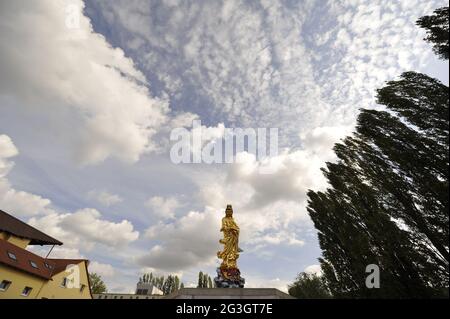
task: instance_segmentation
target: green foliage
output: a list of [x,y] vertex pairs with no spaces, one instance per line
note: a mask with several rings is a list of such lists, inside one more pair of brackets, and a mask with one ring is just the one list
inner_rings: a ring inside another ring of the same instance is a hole
[[162,289],[164,295],[168,295],[169,294],[173,291],[175,290],[174,280],[173,276],[169,275],[165,281],[164,282]]
[[148,274],[144,274],[142,278],[140,278],[140,281],[152,283],[155,287],[162,291],[164,295],[167,295],[179,289],[184,287],[184,285],[180,280],[178,276],[174,275],[170,275],[166,278],[163,276],[156,276],[152,274],[154,273],[150,273]]
[[203,280],[204,278],[203,273],[204,272],[200,271],[198,277],[198,283],[197,288],[204,288]]
[[[385,111],[362,110],[358,118],[356,132],[334,147],[338,159],[337,163],[328,163],[323,172],[331,186],[324,192],[308,191],[308,211],[318,231],[319,242],[323,252],[320,260],[327,286],[335,297],[375,297],[396,298],[449,297],[449,205],[448,199],[449,157],[449,88],[437,80],[416,72],[405,72],[398,81],[392,81],[377,92],[378,103],[386,107]],[[448,59],[449,43],[449,8],[436,9],[433,16],[421,17],[416,24],[428,30],[428,36],[425,40],[434,44],[434,50],[442,59]],[[365,285],[365,266],[376,263],[380,269],[380,289],[368,289]]]
[[[449,158],[448,87],[436,80],[422,74],[408,72],[403,74],[400,80],[389,82],[386,87],[378,90],[378,103],[387,106],[386,111],[362,110],[358,118],[356,132],[334,148],[338,159],[337,163],[329,163],[323,171],[331,187],[324,192],[308,192],[308,211],[318,231],[319,242],[323,252],[321,264],[328,286],[335,297],[435,297],[448,296],[449,247],[448,240],[449,232],[448,179]],[[381,279],[381,289],[368,289],[365,285],[365,267],[369,264],[376,264],[380,267]]]
[[107,292],[107,288],[100,275],[99,275],[95,273],[90,273],[89,276],[89,280],[91,292],[93,294],[98,294],[105,293]]
[[433,44],[433,50],[441,59],[448,60],[449,56],[449,7],[443,7],[435,10],[433,15],[421,17],[417,22],[417,25],[427,30],[427,36],[424,40]]
[[288,286],[288,291],[291,296],[301,299],[322,299],[331,298],[331,294],[326,286],[325,280],[321,277],[314,274],[309,274],[302,272],[297,276],[296,280],[292,284]]
[[215,287],[213,283],[212,278],[207,274],[200,271],[198,277],[198,283],[197,288],[213,288]]
[[208,288],[213,288],[214,287],[213,284],[211,277],[208,276]]

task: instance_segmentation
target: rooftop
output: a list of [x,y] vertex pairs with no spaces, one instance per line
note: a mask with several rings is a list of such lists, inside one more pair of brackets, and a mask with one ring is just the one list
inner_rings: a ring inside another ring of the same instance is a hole
[[31,226],[9,214],[1,210],[0,211],[0,231],[8,233],[18,237],[30,239],[30,245],[62,245],[63,243],[53,238]]
[[35,276],[49,280],[53,276],[65,270],[68,265],[77,264],[83,261],[88,261],[84,259],[46,259],[29,251],[6,241],[0,239],[0,263]]

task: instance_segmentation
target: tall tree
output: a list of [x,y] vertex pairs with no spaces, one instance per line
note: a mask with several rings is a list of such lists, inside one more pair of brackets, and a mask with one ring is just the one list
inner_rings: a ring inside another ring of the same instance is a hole
[[208,278],[209,278],[208,274],[204,273],[203,276],[203,280],[202,284],[203,288],[209,288],[208,285]]
[[197,288],[204,288],[203,284],[204,285],[203,279],[204,279],[203,273],[204,272],[200,271],[198,277],[198,283]]
[[89,281],[90,285],[91,293],[96,294],[106,293],[107,292],[107,288],[106,285],[102,279],[101,276],[96,273],[90,273],[89,276]]
[[208,278],[208,288],[215,288],[213,286],[213,282],[211,277],[209,275]]
[[180,288],[182,284],[184,288],[184,285],[180,280],[178,276],[174,275],[170,275],[166,278],[163,277],[165,276],[159,276],[161,277],[156,276],[152,273],[147,273],[142,276],[139,280],[143,282],[146,282],[151,283],[157,288],[161,290],[165,294],[167,294],[177,290],[180,289]]
[[301,299],[322,299],[331,298],[331,295],[326,285],[325,279],[315,274],[310,274],[303,272],[297,276],[296,280],[292,284],[288,286],[288,291],[291,296]]
[[[308,191],[308,211],[318,231],[319,242],[323,252],[320,262],[328,287],[336,297],[448,297],[449,277],[449,213],[448,192],[449,164],[449,88],[437,80],[416,72],[405,72],[398,81],[392,81],[377,92],[378,103],[386,107],[386,111],[362,110],[357,122],[356,132],[334,148],[338,159],[337,163],[327,163],[327,168],[322,170],[331,186],[324,192]],[[429,31],[426,40],[435,44],[434,50],[442,59],[448,59],[448,8],[440,8],[431,16],[423,17],[416,23]],[[380,289],[369,289],[365,284],[365,266],[375,264],[380,267],[381,285]]]
[[[408,72],[403,74],[400,80],[389,82],[385,88],[378,90],[378,103],[386,106],[388,111],[362,110],[358,120],[355,134],[334,147],[338,163],[329,163],[323,171],[331,187],[324,192],[309,192],[308,211],[319,233],[319,241],[323,251],[322,268],[333,295],[344,297],[428,297],[448,295],[448,236],[449,232],[448,207],[448,162],[449,142],[448,105],[449,99],[447,87],[438,81],[422,74]],[[381,289],[368,289],[365,285],[365,266],[376,263],[381,269],[382,282]]]
[[207,273],[203,273],[201,270],[198,275],[198,283],[197,288],[213,288],[213,282],[211,278]]
[[158,289],[161,289],[159,290],[163,291],[163,287],[165,282],[165,277],[163,276],[161,276],[157,278],[156,283],[158,285],[156,285]]
[[433,49],[436,54],[442,59],[449,60],[449,7],[443,7],[435,10],[433,15],[421,17],[417,22],[417,25],[427,30],[427,36],[424,40],[433,44]]
[[163,287],[162,285],[162,290],[164,295],[167,295],[171,293],[175,290],[174,279],[175,278],[171,275],[169,275],[164,282]]

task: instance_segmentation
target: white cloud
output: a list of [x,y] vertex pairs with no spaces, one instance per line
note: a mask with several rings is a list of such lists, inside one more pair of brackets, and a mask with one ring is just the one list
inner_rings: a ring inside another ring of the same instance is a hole
[[9,161],[8,159],[17,155],[18,154],[18,150],[17,149],[12,141],[9,136],[3,134],[1,135],[0,136],[0,178],[1,178],[7,175],[7,174],[11,169],[13,165],[13,162]]
[[290,283],[289,281],[278,278],[269,278],[261,276],[256,276],[246,275],[245,277],[246,281],[246,285],[245,286],[249,288],[275,288],[287,293],[287,288]]
[[139,232],[134,230],[133,226],[127,219],[117,223],[108,221],[101,218],[101,214],[97,210],[86,208],[70,213],[62,214],[54,213],[41,217],[33,217],[28,222],[33,226],[64,242],[68,247],[82,247],[87,250],[91,249],[97,244],[102,244],[108,247],[120,248],[125,246],[131,242],[135,241],[139,237]]
[[9,181],[5,178],[0,178],[0,206],[2,210],[9,212],[16,216],[20,216],[22,217],[35,215],[48,212],[51,201],[38,195],[36,195],[26,192],[17,190],[10,185]]
[[112,277],[115,275],[115,271],[112,265],[108,264],[105,264],[94,261],[89,263],[89,272],[92,273],[96,273],[103,277]]
[[342,139],[348,136],[352,133],[352,126],[323,126],[321,127],[317,127],[305,133],[300,134],[300,138],[303,148],[309,152],[317,155],[321,157],[322,162],[329,161],[335,157],[333,150],[333,146]]
[[216,211],[208,209],[204,212],[199,212],[191,211],[186,215],[169,224],[160,223],[149,228],[144,236],[148,239],[160,241],[164,244],[153,246],[148,253],[137,258],[137,262],[141,265],[165,271],[178,271],[207,263],[212,263],[215,259],[215,251],[218,246],[219,234],[220,224],[219,226],[220,217]]
[[153,196],[146,201],[145,206],[150,208],[153,212],[156,215],[163,218],[175,218],[175,210],[181,206],[181,204],[176,197],[169,197],[165,198],[160,196]]
[[328,28],[323,28],[319,31],[334,34],[328,42],[329,50],[321,50],[316,52],[320,61],[326,60],[326,63],[318,64],[321,76],[316,80],[321,85],[323,101],[335,105],[328,115],[327,125],[353,125],[359,107],[375,107],[375,99],[376,89],[382,87],[386,81],[392,80],[403,72],[413,70],[423,70],[426,63],[434,57],[430,45],[423,41],[425,31],[415,25],[416,20],[421,16],[429,14],[436,8],[445,5],[444,1],[439,0],[431,1],[411,1],[407,0],[386,2],[387,1],[328,1],[327,5],[329,9],[322,13],[331,21],[336,20],[337,23],[328,24]]
[[[139,55],[144,69],[156,77],[176,104],[184,105],[186,100],[193,103],[194,107],[211,116],[216,122],[225,121],[242,126],[257,125],[261,127],[282,127],[286,133],[295,134],[291,119],[303,116],[308,117],[312,126],[317,119],[314,114],[318,107],[326,108],[331,107],[321,102],[319,86],[315,84],[310,52],[305,48],[303,36],[302,22],[308,15],[312,7],[310,3],[291,3],[291,7],[283,6],[280,1],[262,1],[260,9],[244,2],[231,1],[194,3],[183,2],[171,7],[166,0],[155,9],[145,1],[125,2],[115,2],[101,1],[95,5],[108,11],[107,22],[120,33],[138,36],[146,41],[147,47],[140,49]],[[164,15],[167,19],[163,20],[159,17]],[[148,50],[143,55],[142,50]]]
[[295,237],[295,234],[283,232],[279,232],[274,234],[264,235],[258,237],[251,241],[252,244],[256,244],[257,245],[261,243],[265,245],[281,245],[279,244],[292,245],[301,247],[306,243],[302,240],[300,240]]
[[[24,217],[34,216],[29,221],[30,224],[56,238],[62,241],[67,245],[63,248],[72,248],[77,249],[81,247],[88,250],[93,248],[97,244],[102,244],[111,247],[123,247],[139,238],[139,232],[134,230],[133,224],[125,219],[116,223],[102,219],[101,213],[94,209],[87,208],[78,210],[72,213],[64,213],[52,208],[50,200],[37,195],[14,189],[10,184],[6,176],[0,176],[0,208],[10,213],[15,216]],[[18,151],[9,137],[5,135],[0,135],[0,163],[6,159],[18,154]]]
[[305,268],[304,271],[305,273],[310,274],[314,274],[320,276],[322,275],[322,271],[320,265],[314,264],[315,265],[310,265]]
[[144,70],[156,78],[178,108],[193,110],[212,121],[211,127],[223,121],[229,126],[254,127],[280,127],[280,146],[299,146],[298,133],[306,134],[318,127],[353,127],[360,107],[374,107],[375,90],[404,71],[412,68],[420,70],[433,55],[429,45],[423,41],[424,31],[415,26],[416,19],[445,3],[441,0],[427,1],[397,1],[388,3],[384,1],[332,1],[319,5],[313,1],[291,2],[287,6],[284,1],[261,1],[259,7],[240,1],[191,2],[182,2],[175,6],[164,0],[156,9],[144,0],[128,1],[100,1],[94,6],[108,12],[105,23],[124,38],[135,36],[147,43],[137,50],[129,47],[139,60]]
[[78,248],[71,247],[57,246],[53,247],[50,252],[50,250],[47,246],[39,246],[33,245],[35,246],[28,246],[27,249],[43,257],[47,257],[47,254],[50,253],[49,258],[73,259],[85,259],[85,258],[80,252]]
[[232,183],[245,183],[251,186],[253,192],[246,208],[258,208],[270,204],[279,200],[285,200],[299,202],[303,202],[306,198],[307,189],[323,187],[326,183],[320,171],[320,167],[324,165],[324,158],[319,154],[313,154],[304,150],[292,151],[287,150],[282,153],[269,159],[267,166],[271,168],[271,174],[261,174],[259,168],[261,164],[255,160],[255,156],[246,156],[240,158],[240,162],[232,166],[228,173],[227,180]]
[[2,134],[0,136],[0,158],[3,159],[13,157],[17,155],[18,154],[18,150],[17,149],[12,141],[9,136]]
[[50,200],[41,197],[27,192],[16,190],[10,183],[6,176],[14,166],[14,162],[10,159],[19,153],[9,136],[5,135],[0,135],[0,209],[21,217],[34,215],[47,212],[50,204]]
[[198,120],[199,119],[197,114],[189,113],[191,112],[188,112],[184,113],[178,114],[171,119],[169,126],[171,128],[191,127],[194,120]]
[[98,163],[110,157],[115,157],[128,162],[137,161],[142,154],[153,150],[157,147],[151,138],[166,120],[167,102],[152,98],[145,84],[145,76],[135,68],[132,60],[126,57],[120,48],[112,48],[101,35],[93,32],[90,21],[83,13],[84,3],[80,0],[74,0],[69,3],[76,8],[79,19],[79,28],[72,28],[66,25],[68,2],[48,0],[31,2],[18,0],[19,1],[1,3],[0,20],[2,21],[0,50],[2,54],[0,60],[0,98],[11,97],[22,111],[46,119],[50,126],[41,128],[51,134],[56,130],[61,141],[71,147],[70,151],[81,164]]
[[[319,170],[306,170],[308,165],[312,166],[311,158],[302,163],[295,152],[283,154],[274,159],[276,168],[274,174],[260,175],[257,169],[258,164],[251,156],[237,164],[233,164],[226,173],[208,170],[193,177],[200,187],[197,200],[205,205],[204,211],[192,211],[181,217],[169,222],[162,222],[149,228],[144,237],[153,241],[154,245],[149,252],[137,259],[141,265],[159,269],[178,271],[203,266],[210,266],[217,262],[216,253],[221,247],[218,243],[220,224],[226,204],[232,204],[235,212],[235,218],[241,229],[240,239],[246,252],[262,257],[275,246],[294,246],[299,248],[304,246],[303,230],[312,226],[305,209],[305,192],[307,187],[320,184],[320,179],[313,176],[320,174]],[[298,183],[293,183],[292,178],[299,178]]]
[[105,206],[111,206],[118,203],[122,202],[124,200],[118,195],[109,193],[109,192],[102,190],[93,190],[88,193],[88,197],[94,199],[101,204]]

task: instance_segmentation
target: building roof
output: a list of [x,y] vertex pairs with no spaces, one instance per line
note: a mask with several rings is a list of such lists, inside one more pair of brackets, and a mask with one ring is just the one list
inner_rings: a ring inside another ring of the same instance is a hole
[[[0,239],[0,263],[11,267],[17,270],[49,280],[52,276],[52,272],[55,267],[54,262],[48,261],[41,257],[25,249],[19,247],[9,242]],[[38,268],[34,268],[31,263],[32,261]],[[10,254],[14,255],[15,259],[11,258]]]
[[68,265],[75,265],[81,263],[79,262],[84,262],[88,263],[88,260],[84,259],[47,259],[48,261],[53,263],[55,266],[53,274],[57,274],[65,270]]
[[0,231],[6,232],[15,236],[23,238],[30,239],[30,245],[62,245],[63,243],[51,237],[31,226],[27,224],[7,213],[1,210],[0,211]]
[[[53,276],[65,270],[68,265],[74,264],[78,264],[81,262],[88,262],[84,259],[46,259],[27,250],[17,246],[7,241],[0,239],[0,263],[35,276],[49,280]],[[11,258],[8,254],[14,254],[15,259]],[[33,262],[36,267],[33,267],[32,262]]]

